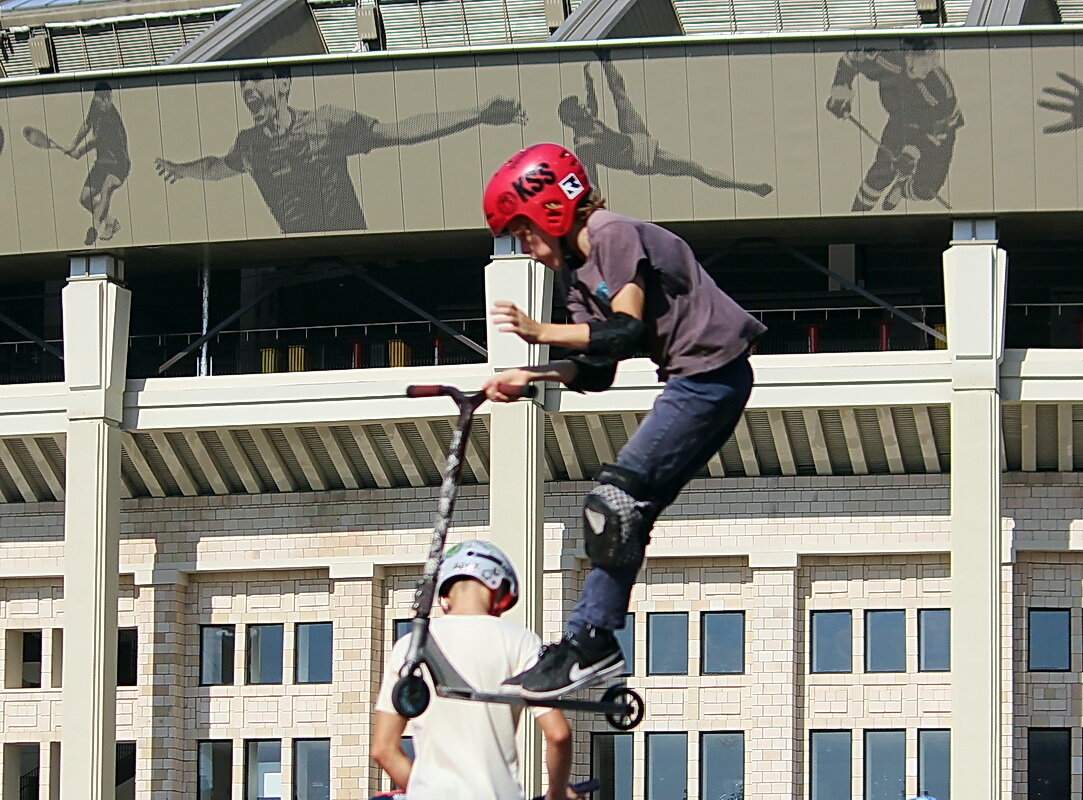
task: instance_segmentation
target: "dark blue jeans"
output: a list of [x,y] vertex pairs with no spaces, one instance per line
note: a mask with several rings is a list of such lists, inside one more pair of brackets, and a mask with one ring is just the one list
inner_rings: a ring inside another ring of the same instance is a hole
[[[740,418],[751,391],[753,376],[747,357],[742,356],[718,369],[698,375],[670,378],[636,432],[617,456],[616,464],[640,475],[652,489],[655,516],[672,503],[679,493],[730,437]],[[593,567],[587,578],[579,600],[566,624],[566,633],[576,633],[586,624],[615,631],[624,626],[631,591],[641,562],[618,570]]]

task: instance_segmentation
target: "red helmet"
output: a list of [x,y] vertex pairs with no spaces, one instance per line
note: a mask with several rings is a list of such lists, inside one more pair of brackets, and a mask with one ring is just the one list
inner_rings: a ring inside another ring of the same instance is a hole
[[517,216],[524,216],[536,223],[542,230],[556,236],[563,236],[571,229],[575,211],[579,203],[592,189],[585,169],[575,155],[561,145],[542,142],[523,149],[499,168],[489,181],[484,192],[483,206],[488,224],[494,236],[503,235],[510,222]]

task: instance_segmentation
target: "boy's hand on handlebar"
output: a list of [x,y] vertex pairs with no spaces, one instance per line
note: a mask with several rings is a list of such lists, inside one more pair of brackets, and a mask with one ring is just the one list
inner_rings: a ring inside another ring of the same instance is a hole
[[515,394],[509,395],[507,391],[524,387],[530,384],[534,374],[527,370],[517,368],[503,371],[492,376],[483,385],[482,390],[490,401],[499,402],[512,402],[518,398]]

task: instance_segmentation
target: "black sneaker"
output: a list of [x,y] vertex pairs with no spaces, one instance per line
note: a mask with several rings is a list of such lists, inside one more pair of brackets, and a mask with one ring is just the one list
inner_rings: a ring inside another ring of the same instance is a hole
[[532,699],[551,699],[583,687],[594,684],[609,676],[620,672],[624,666],[623,655],[612,631],[588,626],[577,634],[563,637],[559,642],[543,647],[539,660],[534,666],[505,681],[504,685],[517,694]]

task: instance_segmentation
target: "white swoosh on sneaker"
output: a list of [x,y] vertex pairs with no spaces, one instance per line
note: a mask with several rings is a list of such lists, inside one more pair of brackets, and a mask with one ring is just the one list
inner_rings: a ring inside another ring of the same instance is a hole
[[531,699],[552,699],[561,697],[578,689],[596,684],[609,677],[623,668],[624,660],[618,657],[617,661],[598,669],[596,664],[583,669],[574,663],[569,670],[569,684],[558,689],[547,691],[532,691],[519,686],[505,686],[512,693]]

